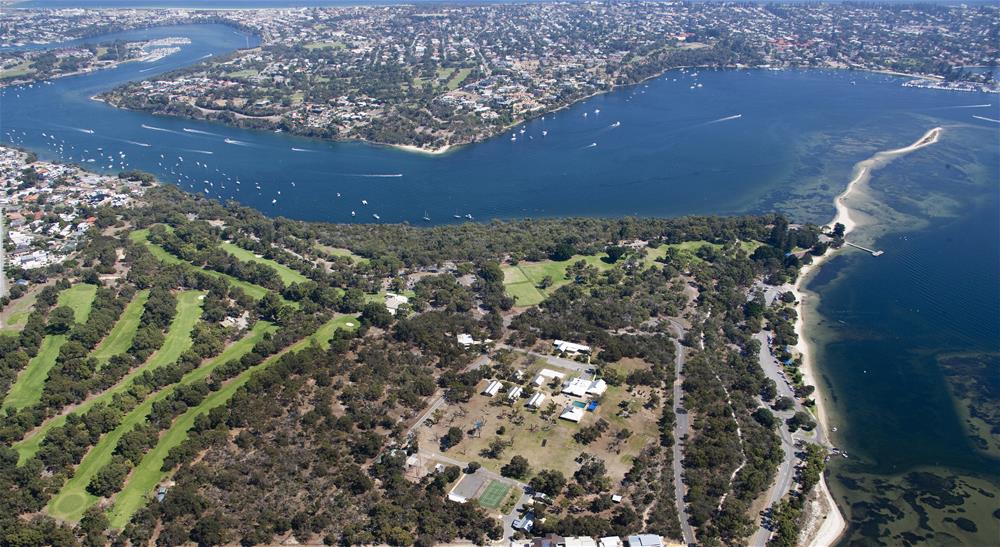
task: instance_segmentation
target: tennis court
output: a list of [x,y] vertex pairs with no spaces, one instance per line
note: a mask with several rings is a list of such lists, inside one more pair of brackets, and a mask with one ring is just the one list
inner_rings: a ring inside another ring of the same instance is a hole
[[487,508],[494,509],[499,508],[507,496],[511,489],[510,485],[501,482],[497,480],[492,480],[488,486],[484,490],[478,499],[480,505]]

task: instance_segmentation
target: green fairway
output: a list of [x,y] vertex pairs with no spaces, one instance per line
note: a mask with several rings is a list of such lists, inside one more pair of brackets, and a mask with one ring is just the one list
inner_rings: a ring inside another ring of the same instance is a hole
[[367,263],[369,260],[354,253],[347,249],[328,246],[318,243],[314,243],[315,248],[335,257],[346,257],[358,263]]
[[145,304],[148,299],[149,291],[145,290],[137,292],[124,311],[110,332],[98,345],[91,354],[98,362],[98,371],[111,357],[125,352],[131,345],[138,328]]
[[61,292],[58,298],[58,306],[68,306],[72,308],[74,313],[76,323],[84,323],[88,318],[97,289],[97,285],[83,284],[77,284]]
[[[40,345],[38,353],[18,375],[10,389],[0,409],[14,408],[21,409],[39,401],[49,372],[55,364],[61,348],[68,339],[67,334],[45,336]],[[93,285],[79,284],[62,291],[58,296],[58,306],[68,306],[72,308],[77,322],[85,321],[90,311],[97,287]]]
[[[176,361],[178,357],[192,345],[191,333],[195,324],[200,319],[203,291],[187,291],[178,294],[176,314],[165,336],[164,342],[160,349],[149,357],[146,362],[132,370],[114,386],[95,397],[89,399],[74,409],[74,413],[84,413],[97,403],[111,400],[115,394],[125,391],[132,383],[137,376],[147,370],[152,371]],[[19,463],[23,463],[36,454],[42,441],[49,430],[65,422],[67,415],[63,414],[48,421],[29,436],[13,446],[19,452]]]
[[507,496],[511,489],[511,486],[497,480],[492,480],[479,497],[478,500],[480,505],[486,508],[497,509]]
[[261,321],[257,323],[248,335],[227,347],[221,354],[211,359],[198,368],[187,373],[178,383],[167,386],[145,400],[122,418],[121,422],[114,430],[103,436],[87,454],[76,469],[73,476],[51,500],[46,509],[50,515],[63,520],[78,521],[86,510],[100,499],[86,491],[87,486],[99,470],[109,463],[116,447],[122,436],[147,419],[155,402],[165,399],[180,386],[203,380],[218,366],[249,353],[265,333],[274,331],[275,327],[269,323]]
[[30,405],[40,400],[42,391],[49,372],[55,364],[57,357],[62,346],[68,339],[67,335],[49,335],[42,340],[37,354],[19,374],[8,392],[2,406],[4,410],[8,408],[20,409]]
[[197,406],[189,409],[178,417],[167,431],[161,436],[157,445],[147,453],[133,471],[122,490],[115,496],[113,505],[108,514],[111,528],[122,529],[128,522],[133,514],[145,503],[147,495],[159,484],[168,473],[160,470],[170,450],[185,440],[197,417],[227,402],[239,388],[243,386],[254,373],[275,363],[286,353],[300,350],[314,343],[326,347],[337,328],[355,328],[359,322],[355,317],[346,316],[331,320],[318,329],[313,335],[297,342],[255,366],[248,369],[226,383],[221,389],[210,394]]
[[255,262],[267,265],[275,270],[279,275],[284,285],[287,286],[294,283],[302,283],[309,279],[301,273],[285,265],[273,260],[256,256],[254,253],[227,241],[223,241],[220,245],[221,248],[242,262]]
[[139,243],[144,244],[151,253],[155,257],[161,261],[170,264],[180,264],[203,272],[209,275],[225,279],[233,286],[241,288],[247,295],[256,300],[258,300],[269,292],[266,288],[240,280],[227,274],[222,273],[202,268],[198,268],[192,264],[182,260],[170,253],[165,249],[149,241],[148,239],[149,229],[134,230],[129,234],[129,238],[135,243]]
[[[607,254],[603,254],[596,256],[589,256],[577,255],[565,261],[522,262],[516,265],[504,266],[504,284],[509,294],[517,299],[515,305],[519,307],[535,305],[541,302],[557,289],[570,282],[565,277],[568,267],[580,260],[601,270],[610,269],[613,265],[602,260]],[[551,277],[552,283],[546,290],[538,287],[546,276]]]

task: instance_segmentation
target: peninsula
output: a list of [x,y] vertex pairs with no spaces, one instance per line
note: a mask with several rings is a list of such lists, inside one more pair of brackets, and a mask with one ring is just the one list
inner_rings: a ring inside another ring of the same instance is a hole
[[[913,85],[966,90],[998,90],[989,71],[966,70],[965,66],[996,65],[998,55],[988,27],[998,16],[996,6],[910,6],[839,4],[805,4],[742,6],[738,9],[715,3],[540,4],[420,7],[408,6],[199,11],[195,10],[150,10],[136,16],[135,26],[184,22],[221,22],[262,38],[260,45],[146,80],[130,83],[103,94],[101,99],[120,107],[321,138],[364,141],[437,152],[502,134],[519,124],[616,87],[640,82],[672,68],[812,67],[888,71],[914,76]],[[89,11],[19,13],[17,24],[26,28],[42,23],[69,31],[66,20],[82,19],[94,27],[128,26],[121,12]]]

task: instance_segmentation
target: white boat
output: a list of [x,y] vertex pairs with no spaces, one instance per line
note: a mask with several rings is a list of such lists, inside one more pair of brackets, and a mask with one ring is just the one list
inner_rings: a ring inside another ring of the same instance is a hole
[[472,218],[474,217],[470,214],[466,214],[465,217],[466,218],[470,220],[474,219]]
[[367,206],[368,204],[367,200],[363,200],[361,201],[362,205],[363,205]]
[[427,213],[426,209],[423,216],[423,220],[428,222],[431,220]]
[[356,216],[356,212],[355,211],[351,211],[351,216],[353,216],[351,217]]
[[547,136],[548,133],[547,130],[543,130],[542,133],[542,137]]
[[372,214],[373,218],[377,219],[375,220],[380,220],[380,216],[377,214]]
[[223,140],[225,141],[224,142],[228,144],[239,144],[239,141],[233,139],[227,138]]
[[600,109],[595,109],[594,112],[595,114],[599,114],[601,112]]
[[622,124],[621,123],[620,121],[615,121],[617,122],[613,123],[611,127],[618,127]]

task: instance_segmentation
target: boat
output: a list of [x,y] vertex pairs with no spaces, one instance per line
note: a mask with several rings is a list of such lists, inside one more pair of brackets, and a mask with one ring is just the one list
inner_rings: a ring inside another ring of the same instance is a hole
[[547,130],[543,130],[542,133],[542,137],[547,136],[548,133]]
[[356,216],[356,212],[355,211],[351,211],[351,216],[353,216],[351,217]]
[[460,219],[462,218],[461,215],[457,214],[455,214],[452,216],[456,219]]
[[595,114],[599,114],[601,112],[600,109],[595,109],[594,112]]
[[223,140],[225,141],[224,142],[228,144],[239,144],[239,141],[233,139],[227,138]]
[[380,216],[377,214],[372,214],[373,218],[377,219],[375,220],[380,220]]
[[367,200],[361,200],[361,203],[366,206],[368,205],[368,204]]
[[472,220],[473,218],[473,216],[471,214],[467,213],[468,214],[464,215],[466,219]]
[[423,220],[428,222],[431,220],[427,213],[426,209],[423,216]]
[[617,122],[613,123],[611,127],[618,127],[622,124],[621,123],[620,121],[615,121]]

